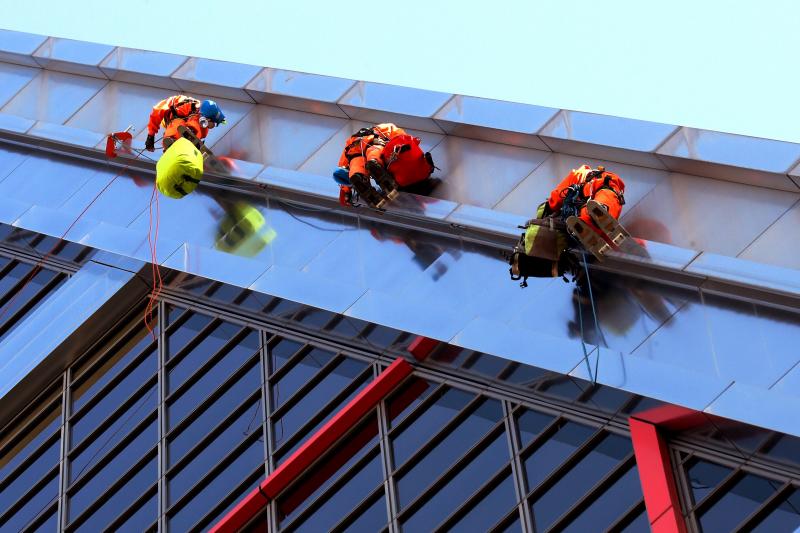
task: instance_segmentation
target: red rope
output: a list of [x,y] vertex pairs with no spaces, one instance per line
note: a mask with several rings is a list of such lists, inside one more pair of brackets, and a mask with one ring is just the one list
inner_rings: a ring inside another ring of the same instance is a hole
[[[156,340],[154,321],[154,312],[157,306],[157,302],[163,288],[163,283],[157,256],[157,245],[159,230],[160,214],[159,194],[155,181],[150,200],[149,213],[148,242],[151,254],[151,273],[153,281],[152,288],[144,314],[144,324],[151,336]],[[153,239],[153,205],[154,201],[156,206],[155,227],[155,234]]]

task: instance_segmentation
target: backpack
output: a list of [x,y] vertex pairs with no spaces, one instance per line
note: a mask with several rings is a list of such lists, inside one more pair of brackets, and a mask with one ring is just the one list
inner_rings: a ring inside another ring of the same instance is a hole
[[423,152],[420,146],[420,139],[407,134],[401,134],[389,140],[383,150],[383,157],[386,169],[390,172],[400,187],[411,185],[422,181],[428,178],[435,168],[430,152]]

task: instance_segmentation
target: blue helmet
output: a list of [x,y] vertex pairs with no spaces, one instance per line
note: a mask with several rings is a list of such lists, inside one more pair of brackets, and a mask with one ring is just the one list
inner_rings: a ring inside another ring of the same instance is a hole
[[218,125],[225,123],[225,115],[224,115],[216,102],[212,100],[205,100],[201,103],[200,110],[200,114],[204,117]]

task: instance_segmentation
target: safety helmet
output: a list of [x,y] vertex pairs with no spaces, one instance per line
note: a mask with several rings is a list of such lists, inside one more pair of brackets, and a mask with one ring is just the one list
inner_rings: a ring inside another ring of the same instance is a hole
[[201,103],[200,110],[200,114],[204,117],[218,125],[225,123],[225,115],[224,115],[216,102],[212,100],[205,100]]

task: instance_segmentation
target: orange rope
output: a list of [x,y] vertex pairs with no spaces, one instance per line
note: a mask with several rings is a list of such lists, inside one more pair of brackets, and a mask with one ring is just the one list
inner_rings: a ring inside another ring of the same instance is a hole
[[[149,212],[148,241],[151,254],[151,273],[153,281],[153,285],[144,314],[144,324],[151,336],[156,340],[153,314],[157,306],[157,302],[163,288],[163,283],[157,256],[157,244],[159,232],[160,214],[159,194],[157,188],[155,181],[150,199]],[[155,231],[153,237],[153,205],[154,201],[156,206],[155,225]]]

